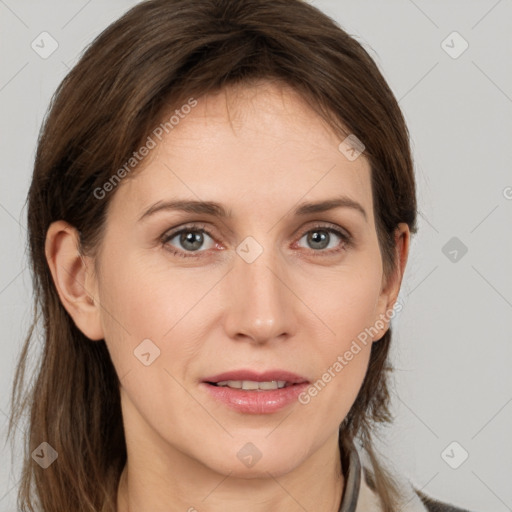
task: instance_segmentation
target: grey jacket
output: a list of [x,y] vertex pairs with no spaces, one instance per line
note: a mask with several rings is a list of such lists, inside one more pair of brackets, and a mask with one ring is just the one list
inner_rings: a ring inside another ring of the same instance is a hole
[[[371,462],[360,449],[353,444],[346,454],[340,449],[345,477],[345,487],[339,512],[382,512],[380,501],[373,489]],[[435,500],[417,489],[404,478],[397,481],[405,497],[403,504],[400,508],[400,512],[470,512],[466,509],[458,508],[453,505]]]

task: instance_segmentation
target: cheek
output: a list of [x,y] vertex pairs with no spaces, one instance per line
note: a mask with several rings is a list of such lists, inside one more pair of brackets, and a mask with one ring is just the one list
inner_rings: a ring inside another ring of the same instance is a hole
[[364,342],[360,342],[356,339],[361,329],[355,323],[351,326],[338,324],[343,331],[342,336],[338,336],[335,344],[326,345],[321,352],[321,360],[317,366],[321,369],[312,383],[299,397],[299,403],[307,410],[312,422],[311,429],[321,431],[337,429],[349,412],[355,402],[367,372],[371,351],[372,343],[369,338]]
[[150,352],[151,357],[155,357],[155,366],[170,368],[176,365],[175,361],[185,362],[197,355],[200,345],[200,326],[204,324],[204,312],[201,301],[207,292],[215,286],[218,276],[202,274],[201,280],[190,275],[191,269],[173,269],[161,264],[157,266],[135,254],[130,257],[120,258],[114,254],[105,254],[100,289],[101,314],[106,341],[119,374],[125,373],[134,367],[138,368],[141,362],[136,359],[139,352],[145,353]]
[[322,336],[316,335],[315,349],[317,361],[317,367],[321,369],[316,382],[303,397],[302,403],[306,405],[310,402],[316,402],[315,406],[325,410],[338,411],[338,417],[332,417],[336,421],[340,421],[344,418],[354,401],[361,386],[367,369],[371,351],[372,341],[369,332],[375,321],[381,281],[380,267],[372,261],[363,266],[368,270],[347,269],[339,272],[327,282],[315,288],[315,293],[308,292],[308,304],[314,312],[322,321]]
[[307,297],[308,303],[315,314],[323,321],[325,328],[323,337],[325,341],[322,345],[329,353],[342,351],[350,346],[350,342],[355,339],[375,322],[381,286],[381,276],[379,268],[373,261],[369,261],[362,269],[348,268],[340,270],[327,281],[309,291]]
[[116,330],[121,323],[133,338],[150,338],[161,339],[186,312],[194,304],[199,300],[203,291],[194,286],[189,286],[188,277],[185,270],[181,272],[161,263],[155,265],[151,258],[139,256],[135,252],[130,255],[127,250],[128,256],[120,258],[114,254],[107,254],[105,260],[101,291],[102,303],[114,319],[118,325],[108,324]]
[[162,411],[159,420],[168,425],[172,415],[172,408],[168,404],[178,404],[185,408],[191,400],[179,383],[184,381],[190,361],[198,355],[200,346],[195,327],[199,308],[192,308],[206,291],[188,286],[184,273],[181,277],[177,273],[156,269],[136,258],[117,258],[112,254],[110,268],[106,262],[103,268],[100,297],[105,338],[113,363],[122,385],[132,404],[147,418],[154,417],[154,410]]

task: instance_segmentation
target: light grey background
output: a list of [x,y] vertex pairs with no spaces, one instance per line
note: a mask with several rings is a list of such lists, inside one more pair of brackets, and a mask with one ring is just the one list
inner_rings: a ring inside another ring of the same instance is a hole
[[[372,54],[399,100],[410,129],[416,167],[420,216],[401,295],[405,309],[394,319],[395,335],[393,354],[396,370],[395,425],[383,431],[379,449],[393,462],[393,466],[429,494],[476,511],[512,511],[512,271],[512,70],[512,4],[510,0],[451,1],[399,0],[317,0],[312,3],[334,18]],[[25,250],[25,198],[29,185],[38,131],[52,93],[90,40],[136,2],[127,0],[56,0],[52,1],[0,0],[0,53],[1,157],[0,220],[2,247],[0,265],[1,344],[0,373],[0,436],[4,440],[14,367],[31,316],[31,285]],[[15,511],[16,472],[21,456],[3,445],[0,469],[0,511]],[[46,30],[60,45],[48,59],[41,58],[30,46]],[[464,42],[451,34],[456,30],[470,46],[455,59],[445,51],[458,52]],[[470,455],[457,470],[449,467],[460,461],[464,450]],[[456,245],[442,249],[452,237],[457,237]],[[461,242],[469,249],[464,256],[460,250]],[[454,440],[460,445],[447,449]]]

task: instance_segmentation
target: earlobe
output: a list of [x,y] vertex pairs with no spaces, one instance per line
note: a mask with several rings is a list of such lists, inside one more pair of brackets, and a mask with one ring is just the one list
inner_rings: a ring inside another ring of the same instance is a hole
[[410,243],[410,231],[407,223],[400,223],[395,232],[395,251],[396,265],[395,272],[387,278],[383,277],[383,282],[381,294],[379,298],[377,312],[376,326],[379,330],[379,334],[374,337],[374,341],[380,340],[384,335],[389,327],[390,319],[394,316],[393,312],[399,293],[408,258]]
[[78,232],[74,227],[63,221],[57,221],[52,223],[47,231],[45,249],[46,257],[58,295],[62,304],[73,320],[76,326],[91,340],[100,340],[104,338],[100,315],[100,308],[99,303],[95,296],[97,289],[96,281],[91,260],[80,253]]

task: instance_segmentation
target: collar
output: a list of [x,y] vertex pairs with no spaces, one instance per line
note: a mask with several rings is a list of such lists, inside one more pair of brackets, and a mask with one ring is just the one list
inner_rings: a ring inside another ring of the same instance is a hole
[[[339,512],[382,512],[382,507],[379,498],[373,490],[366,477],[367,473],[373,474],[373,469],[369,458],[365,452],[354,444],[350,444],[347,449],[340,447],[340,453],[345,475],[345,486]],[[400,476],[394,475],[396,481],[403,496],[403,504],[401,507],[401,512],[429,512],[416,493],[413,487],[407,480]]]

